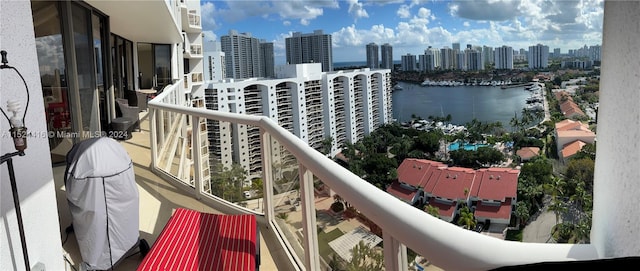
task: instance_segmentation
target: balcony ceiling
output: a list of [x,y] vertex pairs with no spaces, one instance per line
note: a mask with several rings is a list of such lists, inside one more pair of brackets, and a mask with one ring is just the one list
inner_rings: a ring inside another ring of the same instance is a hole
[[88,3],[110,17],[110,22],[111,32],[118,35],[135,42],[162,43],[178,43],[182,42],[181,30],[176,25],[174,18],[170,12],[170,8],[165,1],[119,1],[89,0]]

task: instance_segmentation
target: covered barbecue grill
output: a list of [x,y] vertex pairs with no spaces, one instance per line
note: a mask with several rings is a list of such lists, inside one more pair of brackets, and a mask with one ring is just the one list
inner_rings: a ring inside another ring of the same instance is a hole
[[66,193],[72,218],[72,224],[82,257],[81,269],[88,270],[106,270],[111,268],[135,247],[139,246],[143,256],[148,250],[148,246],[144,240],[139,240],[139,197],[132,162],[128,154],[122,145],[113,139],[105,137],[87,139],[78,143],[68,152],[66,159],[67,165],[65,176]]

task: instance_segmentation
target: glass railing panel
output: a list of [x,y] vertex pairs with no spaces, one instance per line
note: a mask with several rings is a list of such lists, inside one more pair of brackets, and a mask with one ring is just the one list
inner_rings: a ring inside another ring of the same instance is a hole
[[382,233],[381,229],[345,199],[334,193],[319,180],[314,180],[315,191],[321,191],[316,202],[318,233],[318,240],[321,268],[333,268],[333,270],[384,270],[384,251]]
[[191,165],[191,146],[187,130],[182,128],[186,122],[186,117],[182,114],[164,111],[158,113],[159,118],[156,125],[159,129],[156,129],[158,146],[157,158],[158,168],[164,171],[190,186],[194,186]]
[[297,159],[277,140],[273,137],[267,136],[269,142],[265,145],[269,146],[269,151],[271,159],[270,163],[273,197],[273,209],[274,219],[279,228],[279,230],[284,237],[297,258],[304,261],[304,246],[302,242],[302,205],[300,191],[300,184],[299,167]]

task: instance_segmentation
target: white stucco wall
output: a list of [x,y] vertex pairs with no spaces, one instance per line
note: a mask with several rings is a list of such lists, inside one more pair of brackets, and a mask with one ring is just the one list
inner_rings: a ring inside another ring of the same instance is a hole
[[[23,157],[15,157],[13,161],[24,226],[30,265],[33,266],[39,262],[48,270],[64,270],[64,266],[58,215],[48,142],[46,132],[44,107],[35,44],[30,1],[23,0],[19,1],[0,1],[0,48],[8,52],[9,65],[16,67],[24,77],[30,90],[30,103],[25,120],[26,126],[35,136],[28,139],[28,146]],[[2,219],[0,226],[0,270],[30,270],[24,267],[21,244],[7,167],[4,163],[0,168],[0,212]],[[4,68],[0,73],[0,106],[5,110],[7,99],[19,99],[24,106],[26,102],[26,93],[21,80],[16,73]],[[9,124],[3,115],[0,120],[0,149],[2,154],[15,151],[12,141],[7,135]]]
[[640,192],[640,110],[638,104],[640,100],[640,54],[637,47],[640,41],[640,1],[607,1],[605,4],[600,91],[600,100],[597,133],[597,150],[594,180],[594,200],[593,221],[591,233],[591,241],[596,247],[600,257],[620,257],[640,255],[640,243],[639,239],[640,225],[640,218],[635,200]]

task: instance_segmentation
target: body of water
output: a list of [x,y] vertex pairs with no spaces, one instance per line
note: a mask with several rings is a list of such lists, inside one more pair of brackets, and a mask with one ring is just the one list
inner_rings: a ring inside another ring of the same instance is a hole
[[515,113],[520,117],[522,109],[526,104],[526,99],[532,94],[521,87],[502,89],[500,87],[486,86],[426,87],[416,84],[398,82],[403,90],[393,91],[393,112],[394,118],[401,122],[411,121],[412,113],[425,119],[429,116],[435,116],[439,117],[451,115],[453,124],[463,125],[475,118],[483,122],[493,122],[500,121],[507,131],[511,130],[510,122]]

